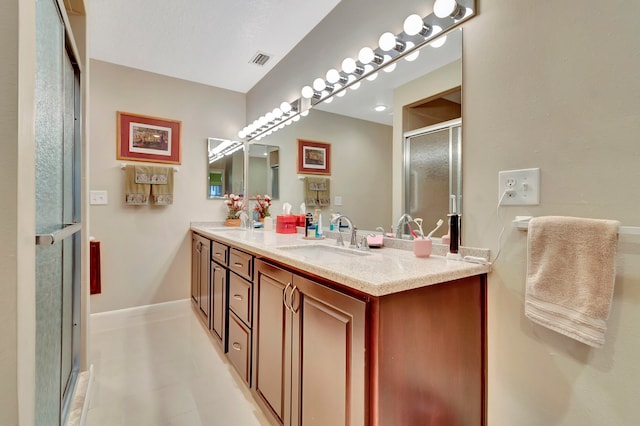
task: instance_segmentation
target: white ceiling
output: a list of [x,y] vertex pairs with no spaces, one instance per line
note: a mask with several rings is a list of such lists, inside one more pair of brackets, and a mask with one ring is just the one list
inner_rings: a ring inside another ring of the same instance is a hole
[[[244,93],[248,91],[340,2],[340,0],[298,0],[294,1],[276,0],[185,0],[181,1],[161,0],[91,0],[89,18],[90,57],[95,59]],[[257,52],[268,54],[272,57],[263,67],[249,62]]]

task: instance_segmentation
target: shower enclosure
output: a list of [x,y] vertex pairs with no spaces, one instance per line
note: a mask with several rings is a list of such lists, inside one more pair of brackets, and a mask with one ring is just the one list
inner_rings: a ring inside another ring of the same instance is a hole
[[35,418],[37,425],[59,425],[65,422],[79,368],[80,338],[80,258],[81,254],[80,193],[80,72],[69,47],[64,24],[57,2],[53,0],[36,0],[36,116],[35,125],[36,147],[36,372]]

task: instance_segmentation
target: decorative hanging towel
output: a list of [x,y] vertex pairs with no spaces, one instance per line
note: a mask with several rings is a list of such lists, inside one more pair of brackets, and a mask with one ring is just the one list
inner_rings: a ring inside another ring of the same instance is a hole
[[125,168],[125,205],[146,205],[148,202],[150,191],[150,185],[146,183],[138,183],[136,178],[137,176],[137,166],[133,166],[127,165]]
[[330,182],[328,178],[316,178],[306,177],[304,181],[305,189],[305,204],[309,207],[322,207],[330,205]]

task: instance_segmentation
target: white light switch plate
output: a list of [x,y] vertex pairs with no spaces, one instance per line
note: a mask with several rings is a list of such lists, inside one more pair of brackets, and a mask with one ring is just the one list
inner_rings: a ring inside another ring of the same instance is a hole
[[104,205],[108,204],[108,195],[107,191],[90,191],[90,204],[93,205]]
[[335,196],[334,205],[337,206],[342,206],[342,196]]
[[[540,168],[527,169],[504,171],[499,171],[499,192],[498,196],[501,201],[501,205],[536,205],[540,204]],[[503,196],[504,191],[508,191],[506,195]]]

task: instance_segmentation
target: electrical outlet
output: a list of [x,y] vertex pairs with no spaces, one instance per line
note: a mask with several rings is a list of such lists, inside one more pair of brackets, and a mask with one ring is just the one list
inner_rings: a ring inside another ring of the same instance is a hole
[[532,168],[530,169],[503,171],[499,171],[499,193],[498,195],[501,205],[536,205],[540,204],[540,168]]

